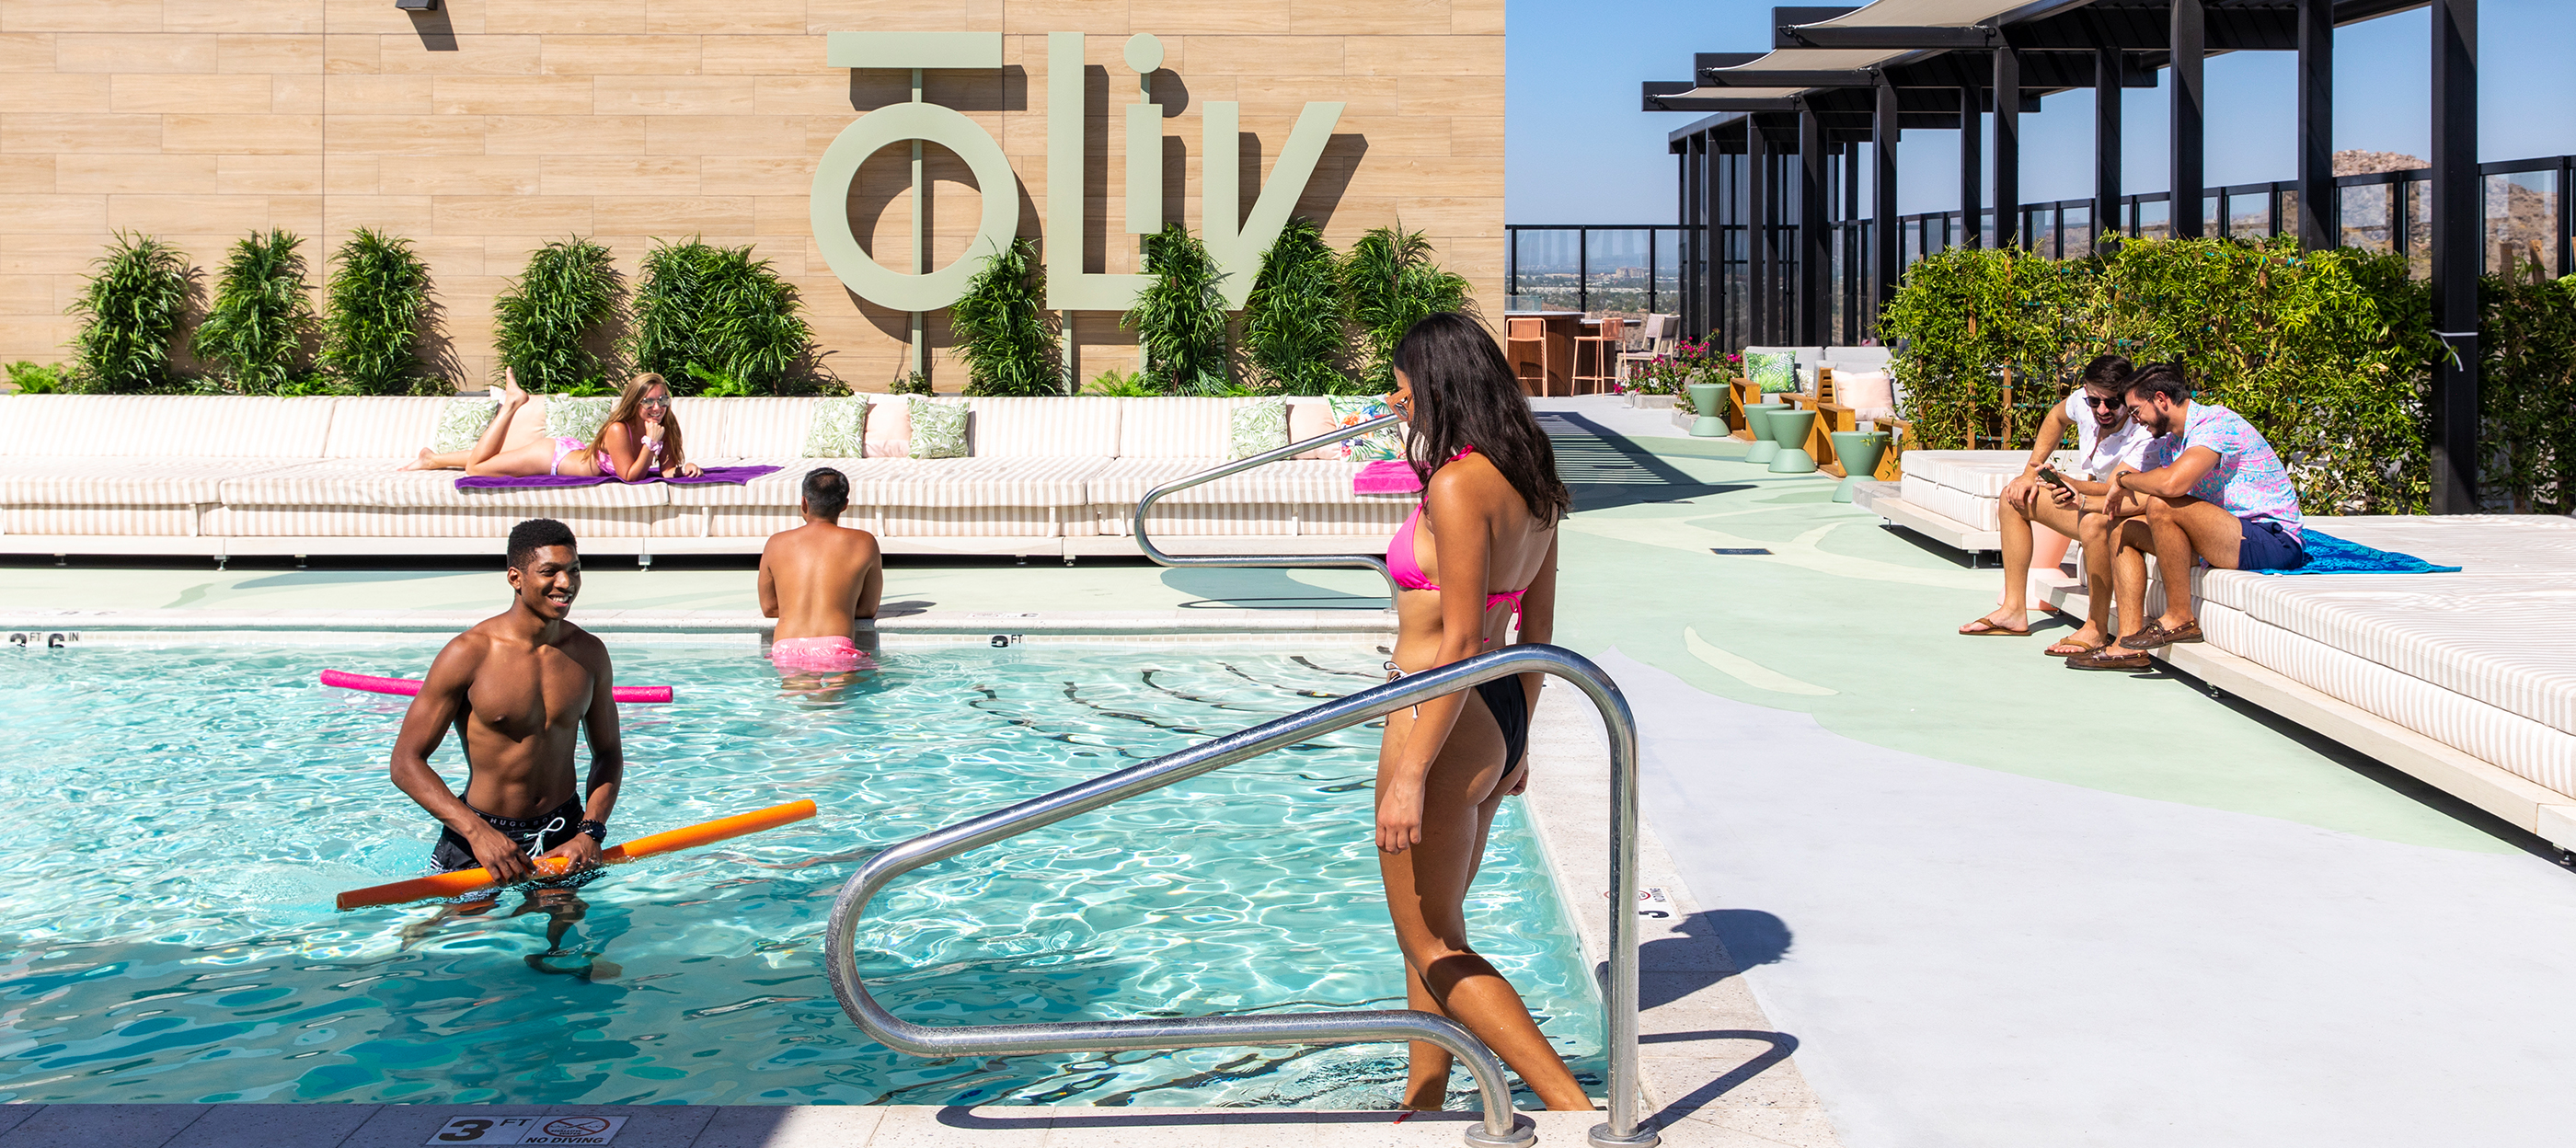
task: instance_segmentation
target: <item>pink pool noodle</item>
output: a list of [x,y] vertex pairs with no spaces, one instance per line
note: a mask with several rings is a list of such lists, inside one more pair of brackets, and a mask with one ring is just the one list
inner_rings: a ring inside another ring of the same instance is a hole
[[[403,696],[416,696],[423,684],[417,680],[359,674],[327,668],[319,674],[321,683],[328,686]],[[612,687],[612,700],[623,703],[667,703],[673,700],[673,688],[669,686]]]

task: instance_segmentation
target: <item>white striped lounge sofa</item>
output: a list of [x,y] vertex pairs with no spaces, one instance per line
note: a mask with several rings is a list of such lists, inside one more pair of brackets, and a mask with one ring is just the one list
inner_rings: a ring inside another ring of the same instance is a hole
[[[1154,485],[1225,462],[1231,410],[1251,400],[1214,398],[936,398],[971,408],[967,458],[803,458],[808,421],[818,400],[808,398],[678,399],[673,406],[692,460],[705,465],[776,464],[782,471],[742,485],[607,484],[573,488],[460,492],[453,473],[397,470],[428,441],[444,399],[396,397],[283,398],[41,395],[0,397],[0,552],[45,554],[302,555],[306,554],[492,554],[515,521],[547,516],[568,522],[592,554],[757,553],[770,533],[797,524],[797,486],[811,467],[830,464],[850,476],[854,495],[844,523],[878,532],[889,552],[1036,556],[1133,555],[1133,503]],[[1187,491],[1158,504],[1148,528],[1172,551],[1329,553],[1378,548],[1401,522],[1411,499],[1353,494],[1357,461],[1299,457]]]

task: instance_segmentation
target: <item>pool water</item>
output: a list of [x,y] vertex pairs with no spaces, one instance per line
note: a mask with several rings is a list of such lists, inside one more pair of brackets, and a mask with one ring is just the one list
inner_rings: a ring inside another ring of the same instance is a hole
[[[418,678],[436,646],[73,647],[0,651],[1,805],[12,821],[0,864],[0,1102],[819,1103],[1392,1106],[1404,1073],[1401,1047],[1270,1048],[921,1060],[870,1041],[835,1005],[819,945],[833,896],[858,859],[897,840],[1373,684],[1380,655],[1366,648],[1032,646],[891,651],[880,674],[838,695],[790,690],[747,649],[613,646],[621,684],[674,684],[676,704],[620,706],[629,766],[611,841],[810,796],[821,816],[780,830],[618,868],[586,886],[556,950],[546,940],[556,915],[511,893],[478,917],[438,903],[335,913],[333,893],[424,872],[436,825],[385,778],[404,700],[318,686],[323,667]],[[858,938],[863,976],[898,1016],[941,1025],[1402,1006],[1402,984],[1369,842],[1376,729],[1345,730],[906,875],[877,898]],[[1600,1004],[1527,822],[1507,801],[1469,907],[1472,933],[1588,1085],[1600,1077]],[[463,760],[452,736],[435,762],[459,786]]]

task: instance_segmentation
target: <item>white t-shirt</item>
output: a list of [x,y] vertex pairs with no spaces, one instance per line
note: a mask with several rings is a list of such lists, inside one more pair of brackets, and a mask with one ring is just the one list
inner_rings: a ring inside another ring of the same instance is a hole
[[2078,430],[2080,459],[2076,468],[2087,481],[2103,481],[2116,463],[2125,462],[2132,470],[2144,470],[2145,450],[2153,438],[2135,419],[2125,417],[2119,426],[2107,435],[2102,434],[2085,400],[2085,393],[2080,387],[2065,400],[2064,415]]

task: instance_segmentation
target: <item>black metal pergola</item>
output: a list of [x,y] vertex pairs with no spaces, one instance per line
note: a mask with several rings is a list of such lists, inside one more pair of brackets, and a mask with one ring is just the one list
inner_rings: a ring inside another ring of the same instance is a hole
[[[2296,159],[2289,191],[2301,245],[2313,249],[2337,244],[2332,137],[2334,28],[2418,8],[2431,8],[2432,128],[2427,224],[2435,327],[2451,353],[2433,367],[2431,506],[2436,513],[2475,512],[2482,206],[2476,150],[2476,0],[1911,0],[1849,7],[1774,7],[1771,52],[1697,54],[1691,80],[1642,84],[1645,111],[1714,113],[1668,135],[1678,166],[1681,231],[1680,311],[1687,334],[1728,344],[1813,345],[1859,341],[1899,282],[1905,257],[1896,198],[1899,141],[1904,128],[1960,130],[1961,240],[1971,246],[2021,244],[2020,118],[2048,94],[2088,86],[2096,90],[2095,192],[2088,221],[2097,234],[2118,231],[2123,212],[2120,88],[2153,88],[2168,70],[2170,235],[2203,235],[2204,59],[2233,50],[2297,53]],[[1862,215],[1856,178],[1861,144],[1870,144],[1872,204]],[[1865,244],[1835,244],[1837,220],[1868,222],[1847,232]],[[1989,175],[1997,204],[1980,203]]]

